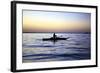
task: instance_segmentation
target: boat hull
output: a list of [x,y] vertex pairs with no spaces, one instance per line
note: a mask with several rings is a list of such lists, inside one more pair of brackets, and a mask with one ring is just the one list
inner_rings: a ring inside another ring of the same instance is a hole
[[52,38],[44,38],[41,40],[46,41],[53,41],[64,40],[69,39],[67,38],[54,38],[56,39]]

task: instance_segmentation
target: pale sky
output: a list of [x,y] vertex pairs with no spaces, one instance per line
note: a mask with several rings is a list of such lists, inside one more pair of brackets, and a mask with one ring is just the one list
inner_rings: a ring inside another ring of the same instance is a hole
[[36,11],[32,10],[34,11],[30,10],[32,11],[27,10],[23,10],[23,32],[90,32],[90,28],[91,22],[90,24],[91,20],[91,14],[89,13],[83,13],[67,12],[61,12],[45,11]]

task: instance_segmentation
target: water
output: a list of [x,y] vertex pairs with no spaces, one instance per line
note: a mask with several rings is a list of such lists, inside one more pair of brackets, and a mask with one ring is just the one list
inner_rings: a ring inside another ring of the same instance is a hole
[[53,33],[23,33],[23,42],[22,57],[23,55],[22,59],[24,60],[21,60],[25,63],[30,62],[41,62],[56,61],[66,61],[71,60],[69,61],[74,60],[84,60],[92,58],[90,56],[90,47],[91,49],[90,44],[91,44],[90,41],[90,34],[78,33],[57,33],[55,34],[59,37],[63,37],[65,38],[70,37],[69,39],[65,40],[59,40],[55,42],[51,41],[44,41],[41,39],[45,38],[49,38],[53,36]]

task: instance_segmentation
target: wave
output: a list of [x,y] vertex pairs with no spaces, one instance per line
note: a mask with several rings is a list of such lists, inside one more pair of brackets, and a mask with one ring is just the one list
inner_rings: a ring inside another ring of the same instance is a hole
[[54,47],[63,46],[65,45],[27,45],[23,44],[23,47],[29,48],[34,47]]
[[[23,56],[24,60],[40,60],[45,59],[58,58],[63,57],[65,59],[70,58],[68,57],[75,59],[90,59],[90,53],[85,53],[87,54],[78,53],[80,54],[41,54],[27,55]],[[39,57],[38,58],[38,56],[39,56]],[[30,58],[29,59],[29,57],[30,57]],[[35,58],[34,59],[34,57],[35,57]],[[36,59],[36,57],[37,57],[37,58]]]

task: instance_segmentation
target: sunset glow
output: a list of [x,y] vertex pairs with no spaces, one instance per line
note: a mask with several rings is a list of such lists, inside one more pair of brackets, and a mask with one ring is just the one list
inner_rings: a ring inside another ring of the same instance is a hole
[[23,32],[90,32],[90,25],[91,19],[90,21],[91,15],[88,13],[80,13],[64,12],[58,12],[42,11],[30,11],[24,10],[23,13]]

